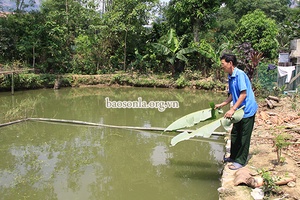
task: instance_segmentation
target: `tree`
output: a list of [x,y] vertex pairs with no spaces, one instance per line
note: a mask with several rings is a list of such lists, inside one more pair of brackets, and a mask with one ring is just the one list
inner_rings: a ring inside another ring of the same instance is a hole
[[[44,25],[43,48],[43,56],[45,64],[45,70],[57,73],[61,73],[72,72],[73,69],[71,65],[75,48],[75,40],[79,35],[84,34],[88,31],[89,26],[99,22],[99,14],[93,9],[95,8],[94,1],[85,1],[63,0],[48,0],[42,3],[41,13],[44,17],[46,21]],[[96,65],[94,67],[96,70]]]
[[2,0],[0,0],[0,11],[3,11],[3,5]]
[[19,52],[20,59],[25,61],[27,65],[31,65],[34,69],[36,60],[36,56],[39,56],[40,46],[40,37],[41,31],[43,26],[40,25],[40,22],[42,22],[41,16],[38,12],[32,11],[33,12],[21,14],[20,18],[23,19],[18,21],[23,21],[22,26],[21,24],[19,25],[22,30],[20,31],[23,33],[18,41],[17,48],[18,54]]
[[223,3],[228,1],[215,0],[211,1],[205,0],[171,0],[167,9],[166,14],[167,19],[172,27],[174,27],[176,31],[181,35],[191,32],[193,33],[194,42],[199,42],[199,31],[206,31],[210,26],[210,22],[215,18],[215,14]]
[[36,2],[34,1],[36,0],[27,0],[29,1],[21,0],[10,0],[13,1],[15,4],[15,8],[12,10],[15,12],[25,12],[26,9],[30,9],[29,10],[34,8]]
[[[290,0],[251,0],[253,1],[247,0],[232,0],[227,3],[226,6],[222,6],[219,11],[217,16],[218,18],[217,34],[221,34],[225,35],[229,38],[235,40],[234,35],[234,31],[237,27],[237,23],[244,15],[252,13],[257,9],[264,11],[265,15],[269,18],[275,20],[281,30],[279,32],[277,39],[282,49],[286,49],[290,40],[290,32],[286,29],[289,25],[290,19],[292,15],[290,11],[294,10],[288,7],[292,4]],[[289,18],[289,20],[285,19]]]
[[245,15],[253,12],[257,9],[260,9],[265,12],[265,13],[268,17],[273,19],[279,22],[283,21],[288,14],[287,11],[289,8],[290,0],[232,0],[232,1],[228,3],[227,7],[229,7],[236,17],[236,19],[240,19],[241,18]]
[[283,22],[279,23],[279,33],[277,37],[277,39],[279,42],[280,47],[280,51],[288,52],[290,47],[290,41],[296,38],[300,38],[300,6],[297,7],[293,8],[292,8],[288,10],[287,16],[285,20]]
[[233,39],[234,37],[234,33],[237,27],[237,21],[241,18],[237,18],[237,17],[233,11],[231,10],[229,6],[222,6],[219,10],[216,17],[217,17],[216,29],[215,33],[223,37],[225,36],[230,39]]
[[1,17],[0,20],[0,56],[1,60],[8,62],[10,60],[12,60],[13,54],[15,49],[14,47],[13,34],[12,29],[13,31],[13,26],[14,24],[9,16],[7,18],[5,17]]
[[239,22],[238,27],[236,31],[236,36],[235,38],[238,44],[241,44],[245,42],[251,42],[252,46],[255,51],[262,52],[265,58],[273,59],[277,57],[278,51],[278,43],[276,37],[278,33],[278,29],[275,21],[267,17],[264,12],[258,9],[251,13],[243,16]]
[[8,62],[13,62],[17,60],[28,64],[31,59],[32,61],[33,53],[33,44],[39,40],[35,37],[39,27],[36,27],[38,17],[34,11],[30,13],[20,13],[10,14],[0,19],[1,23],[1,31],[0,48],[1,56]]
[[109,27],[98,25],[90,25],[88,29],[85,33],[80,34],[75,40],[75,50],[73,55],[72,68],[73,68],[72,72],[75,73],[87,74],[104,73],[111,71],[110,62],[109,64],[109,59],[112,53],[112,45],[107,37],[109,34],[107,31]]
[[180,62],[178,61],[183,61],[188,64],[188,58],[184,55],[196,51],[196,49],[191,47],[183,48],[181,46],[182,42],[184,38],[180,39],[177,36],[174,29],[170,29],[169,33],[168,34],[168,39],[166,44],[157,43],[153,43],[153,46],[157,49],[158,53],[159,53],[165,56],[167,61],[170,65],[172,74],[174,75],[176,71],[179,67]]
[[150,12],[153,6],[155,6],[158,2],[158,0],[144,0],[140,1],[132,0],[114,0],[110,5],[107,12],[104,15],[104,23],[110,28],[110,32],[111,40],[115,40],[115,42],[110,42],[116,44],[115,48],[115,52],[119,54],[123,53],[123,58],[113,56],[117,59],[116,64],[123,63],[123,70],[126,71],[127,67],[127,63],[132,61],[134,59],[135,51],[136,47],[140,48],[141,45],[136,45],[145,43],[143,35],[145,34],[145,28],[142,26],[148,24],[148,20],[150,16]]

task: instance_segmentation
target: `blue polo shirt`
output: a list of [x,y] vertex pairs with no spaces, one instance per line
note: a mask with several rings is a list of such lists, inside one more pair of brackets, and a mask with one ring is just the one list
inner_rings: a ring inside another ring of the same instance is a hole
[[248,77],[245,73],[245,72],[235,67],[233,72],[231,76],[229,75],[228,74],[229,86],[229,92],[232,96],[233,102],[235,104],[239,97],[241,92],[242,91],[246,90],[247,95],[245,99],[239,107],[244,106],[244,114],[243,118],[246,118],[251,117],[257,112],[258,106],[255,99],[254,93],[252,89],[251,83]]

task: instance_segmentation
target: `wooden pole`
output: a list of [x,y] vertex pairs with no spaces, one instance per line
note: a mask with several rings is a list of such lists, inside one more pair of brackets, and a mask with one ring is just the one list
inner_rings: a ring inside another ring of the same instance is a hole
[[11,75],[12,75],[11,80],[12,81],[11,86],[11,92],[13,96],[14,94],[14,72],[12,72]]

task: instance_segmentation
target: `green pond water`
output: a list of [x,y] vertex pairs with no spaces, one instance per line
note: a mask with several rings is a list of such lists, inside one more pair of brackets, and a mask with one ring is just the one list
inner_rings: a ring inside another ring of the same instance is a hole
[[[68,124],[30,121],[20,123],[0,128],[0,200],[28,199],[91,200],[148,200],[160,199],[165,200],[186,199],[213,200],[218,199],[217,189],[220,185],[220,180],[222,168],[222,158],[224,154],[224,138],[215,136],[204,141],[199,138],[181,142],[171,148],[169,144],[171,140],[177,133],[163,133],[159,131],[143,131]],[[0,92],[0,119],[3,123],[4,117],[14,115],[14,109],[26,101],[31,102],[30,106],[18,111],[21,116],[75,120],[113,125],[144,127],[166,127],[171,123],[182,116],[198,110],[209,108],[209,102],[220,102],[227,97],[219,93],[185,90],[142,88],[65,88],[55,91],[51,89],[43,90],[17,91],[13,96],[8,92]],[[139,106],[143,103],[172,101],[168,108],[160,109],[154,104],[150,104],[150,108],[134,107],[129,102],[140,101]],[[123,105],[127,105],[127,108],[115,108]]]

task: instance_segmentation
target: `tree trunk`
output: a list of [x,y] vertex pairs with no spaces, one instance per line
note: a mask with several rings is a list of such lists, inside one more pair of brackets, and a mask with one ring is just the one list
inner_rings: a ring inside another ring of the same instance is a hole
[[126,71],[126,63],[127,55],[126,57],[127,51],[127,39],[128,31],[126,27],[125,33],[124,46],[124,55],[123,66],[123,70]]
[[200,21],[201,20],[198,19],[194,20],[193,24],[193,28],[194,42],[199,42],[199,35],[200,25]]
[[[67,15],[66,24],[68,25],[68,0],[66,0],[65,5],[65,9],[67,10],[65,10]],[[69,27],[70,26],[68,26],[68,27]]]
[[34,69],[35,65],[35,46],[33,46],[33,53],[32,51],[33,55],[33,61],[32,66]]

